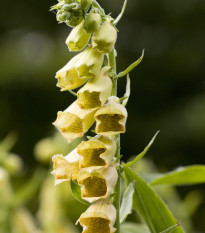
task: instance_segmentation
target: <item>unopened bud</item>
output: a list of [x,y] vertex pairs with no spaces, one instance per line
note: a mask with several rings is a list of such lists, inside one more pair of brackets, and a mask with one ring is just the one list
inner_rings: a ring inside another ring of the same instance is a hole
[[83,49],[85,47],[89,40],[90,36],[90,34],[86,33],[82,28],[82,27],[84,23],[84,19],[77,27],[73,28],[71,32],[67,38],[66,40],[66,44],[67,44],[70,51],[79,51]]
[[116,30],[110,21],[106,21],[93,36],[92,39],[92,44],[93,48],[94,48],[101,52],[106,53],[110,53],[113,48],[117,38],[117,32]]
[[16,174],[16,173],[20,172],[23,167],[23,162],[22,160],[18,155],[14,154],[9,154],[6,158],[3,163],[4,167],[12,174]]
[[102,66],[104,59],[104,54],[99,52],[96,50],[91,47],[93,46],[89,46],[86,50],[81,53],[81,55],[76,64],[76,68],[81,78],[82,77],[93,78],[97,75],[98,75]]
[[86,8],[89,7],[89,6],[92,2],[94,0],[80,0],[80,5],[81,3],[82,8]]
[[102,21],[101,16],[100,14],[91,12],[85,19],[85,21],[83,25],[83,30],[84,28],[85,32],[89,33],[93,33],[97,31]]

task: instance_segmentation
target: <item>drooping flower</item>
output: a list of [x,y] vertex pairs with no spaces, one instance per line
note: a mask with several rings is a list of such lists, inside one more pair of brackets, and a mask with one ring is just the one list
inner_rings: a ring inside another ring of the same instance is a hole
[[75,67],[75,66],[77,62],[81,56],[81,54],[79,54],[74,57],[62,68],[56,73],[56,77],[58,80],[57,86],[61,88],[61,91],[70,90],[74,89],[84,84],[88,79],[87,77],[80,77]]
[[94,117],[95,117],[96,123],[96,133],[105,136],[112,136],[120,133],[124,133],[126,129],[125,128],[126,121],[127,117],[127,112],[125,107],[119,103],[119,98],[112,96],[111,98],[110,96],[108,103],[104,105],[104,107],[97,111]]
[[70,105],[64,112],[60,111],[58,112],[58,116],[55,122],[53,123],[55,127],[59,130],[63,137],[69,142],[73,141],[75,138],[82,137],[88,130],[94,122],[94,115],[98,109],[99,108],[87,109],[83,109],[79,107],[79,105],[75,102]]
[[80,216],[79,220],[78,220],[83,227],[83,233],[113,233],[115,232],[115,228],[113,227],[116,220],[116,210],[114,206],[112,205],[110,200],[106,199],[107,200],[100,200],[94,203]]
[[62,155],[55,155],[52,157],[53,165],[53,169],[52,174],[54,175],[55,179],[55,185],[56,185],[64,181],[69,181],[70,179],[75,180],[77,179],[79,172],[79,161],[80,157],[77,152],[77,149],[74,149],[73,151],[66,156],[65,157]]
[[116,30],[110,21],[106,21],[93,36],[92,39],[92,47],[97,50],[104,53],[108,53],[112,51],[113,48],[117,38],[117,32]]
[[112,82],[109,76],[109,71],[110,67],[104,67],[101,71],[98,76],[94,78],[89,80],[84,87],[83,87],[77,92],[78,96],[77,103],[80,107],[85,109],[90,108],[102,107],[107,100],[111,93],[112,87]]
[[70,51],[79,51],[83,49],[87,44],[89,40],[90,36],[90,34],[85,32],[86,31],[82,29],[82,27],[84,24],[84,19],[77,27],[73,28],[71,32],[67,38],[66,40],[66,44],[67,44]]
[[92,46],[87,47],[81,54],[80,52],[80,56],[75,66],[78,72],[80,77],[94,78],[94,77],[98,75],[102,66],[104,59],[104,54],[92,48]]
[[116,184],[118,178],[118,174],[116,168],[114,167],[109,167],[104,169],[96,171],[91,172],[91,173],[83,171],[80,172],[77,180],[80,185],[82,186],[81,190],[81,194],[82,198],[86,200],[90,203],[100,199],[104,199],[108,197],[113,190]]
[[96,137],[88,141],[84,141],[80,144],[78,145],[77,150],[78,154],[83,158],[80,161],[79,166],[81,170],[90,171],[108,167],[110,164],[115,154],[116,150],[116,143],[114,139],[110,139],[106,137],[102,136],[96,136]]
[[86,17],[82,28],[84,28],[82,29],[86,31],[85,32],[89,33],[93,33],[97,31],[100,26],[101,22],[102,22],[101,15],[97,13],[91,12],[90,12],[87,17]]

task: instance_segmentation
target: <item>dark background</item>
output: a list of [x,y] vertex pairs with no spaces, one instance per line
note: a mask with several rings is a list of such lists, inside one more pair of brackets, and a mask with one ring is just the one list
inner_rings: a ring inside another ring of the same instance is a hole
[[[128,0],[128,5],[124,17],[118,25],[119,32],[116,47],[118,52],[117,63],[117,68],[120,72],[140,56],[145,47],[145,57],[143,61],[135,70],[130,73],[132,85],[132,94],[127,107],[129,114],[127,125],[127,133],[122,136],[122,151],[126,159],[142,150],[157,130],[161,131],[156,141],[147,157],[153,160],[162,172],[181,166],[195,164],[205,164],[205,71],[204,67],[205,55],[205,0],[199,0],[134,0]],[[19,139],[13,150],[21,155],[30,170],[38,164],[33,155],[33,147],[40,139],[53,135],[54,129],[51,123],[55,120],[57,111],[63,110],[74,101],[74,97],[67,92],[62,93],[56,86],[55,74],[74,54],[70,54],[64,42],[70,30],[66,25],[57,23],[54,12],[49,12],[50,6],[54,5],[56,1],[21,0],[11,2],[7,1],[1,2],[0,28],[0,139],[4,138],[8,132],[14,131],[18,133]],[[120,0],[98,1],[105,9],[107,13],[112,12],[112,16],[116,17],[120,11],[123,2]],[[205,229],[205,203],[198,210],[198,216],[194,221],[199,229]],[[123,96],[126,81],[122,78],[119,82],[119,97]],[[190,188],[204,190],[204,184],[192,187],[184,187],[181,191],[182,197]]]

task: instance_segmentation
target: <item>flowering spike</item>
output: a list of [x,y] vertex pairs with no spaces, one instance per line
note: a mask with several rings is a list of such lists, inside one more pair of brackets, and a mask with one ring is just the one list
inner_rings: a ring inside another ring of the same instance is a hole
[[108,102],[104,107],[97,111],[94,117],[95,117],[96,123],[96,133],[105,136],[112,136],[120,133],[124,133],[125,131],[125,125],[127,117],[127,112],[125,108],[125,107],[120,104],[119,103],[119,98],[113,96],[111,97],[110,97]]
[[117,38],[117,32],[116,30],[110,21],[106,21],[93,36],[92,39],[92,47],[97,50],[104,53],[110,53],[113,48]]
[[74,103],[69,106],[66,110],[62,112],[58,112],[58,116],[56,121],[52,124],[58,129],[65,139],[69,142],[73,141],[74,139],[78,137],[82,137],[88,130],[90,128],[94,121],[94,115],[98,108],[90,109],[81,109],[75,101]]
[[103,136],[98,136],[88,141],[85,141],[78,145],[77,149],[78,153],[82,158],[80,161],[79,165],[81,170],[90,171],[99,169],[104,168],[109,166],[115,154],[116,150],[116,144],[114,139],[110,139]]
[[64,181],[68,181],[71,179],[75,180],[76,179],[77,179],[79,172],[79,161],[80,157],[77,152],[77,149],[74,149],[73,151],[66,156],[64,157],[61,155],[54,155],[52,159],[53,163],[53,169],[52,174],[54,175],[55,179],[55,185],[56,185]]
[[118,174],[116,168],[112,167],[108,167],[108,168],[97,171],[99,172],[94,172],[90,173],[83,171],[80,172],[78,178],[78,183],[82,186],[81,191],[81,197],[90,203],[100,199],[104,199],[108,197],[116,184],[118,178]]
[[83,49],[87,44],[89,40],[90,36],[90,34],[86,33],[82,28],[82,27],[84,24],[84,19],[77,27],[73,28],[70,34],[69,35],[66,40],[66,44],[67,44],[70,51],[79,51]]
[[56,73],[56,77],[58,80],[57,86],[61,88],[61,91],[70,90],[74,89],[84,84],[84,83],[89,79],[85,77],[81,78],[78,73],[75,67],[76,62],[77,62],[80,57],[80,54],[78,54],[78,55],[74,57],[61,69]]
[[79,221],[80,223],[83,227],[83,233],[111,233],[115,232],[115,228],[113,228],[116,218],[116,211],[115,207],[111,204],[111,201],[106,199],[107,200],[100,200],[94,203],[87,209],[85,213],[81,214]]
[[88,83],[78,91],[78,97],[77,104],[82,108],[91,108],[102,107],[107,100],[111,93],[112,87],[112,82],[109,76],[109,73],[110,67],[104,67],[101,71],[98,76],[93,79],[90,79]]
[[76,64],[76,68],[78,72],[80,77],[84,77],[93,78],[99,73],[103,63],[104,58],[104,54],[99,52],[96,50],[92,49],[92,46],[89,46],[87,49],[80,54],[80,57]]

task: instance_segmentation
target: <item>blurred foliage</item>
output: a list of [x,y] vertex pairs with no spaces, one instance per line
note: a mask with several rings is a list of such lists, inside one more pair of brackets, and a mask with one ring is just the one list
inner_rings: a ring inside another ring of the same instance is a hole
[[[145,56],[143,62],[130,74],[132,86],[131,97],[127,106],[129,114],[126,134],[122,136],[122,152],[126,159],[142,149],[150,135],[157,130],[161,130],[160,136],[153,146],[152,151],[152,159],[161,171],[169,170],[179,165],[204,164],[205,140],[205,89],[204,74],[205,49],[204,45],[205,37],[204,25],[205,15],[205,0],[188,0],[174,1],[160,0],[154,1],[146,0],[138,1],[129,1],[123,20],[117,25],[120,31],[117,45],[118,57],[118,72],[123,70],[138,58],[145,47]],[[61,93],[56,86],[55,72],[65,64],[70,57],[64,42],[70,30],[63,24],[58,25],[54,14],[48,10],[57,1],[43,1],[24,1],[14,2],[5,1],[1,3],[0,26],[0,49],[1,53],[0,60],[1,67],[0,72],[0,140],[4,139],[9,131],[17,131],[19,139],[12,150],[21,155],[21,157],[11,152],[9,148],[3,152],[0,147],[0,166],[5,168],[1,171],[1,177],[8,177],[4,180],[11,180],[15,190],[27,181],[38,167],[43,167],[44,177],[48,168],[47,162],[52,153],[61,153],[60,148],[64,148],[63,138],[53,137],[54,128],[51,123],[55,120],[57,111],[65,109],[75,98],[68,93]],[[197,210],[195,215],[191,215],[195,229],[205,231],[205,203],[196,208],[201,196],[205,196],[205,185],[198,185],[195,191],[191,194],[192,187],[177,188],[180,193],[180,198],[185,198],[185,203],[189,202],[190,212]],[[123,1],[115,0],[99,0],[106,10],[112,12],[112,16],[116,17],[120,11]],[[124,95],[125,80],[121,79],[119,83],[119,97]],[[30,216],[23,207],[12,221],[17,222],[20,215]],[[35,213],[36,210],[35,202],[26,205]],[[5,184],[7,189],[12,193],[12,188],[10,181]],[[7,212],[3,213],[1,208],[0,218],[4,219]],[[62,153],[68,153],[70,149],[68,144]],[[44,161],[44,165],[39,165],[33,154],[40,161]],[[194,197],[198,200],[195,204],[189,201]],[[47,138],[39,142],[33,151],[34,146],[41,138]],[[15,142],[15,136],[9,136],[11,141]],[[42,146],[46,152],[40,155]],[[56,151],[52,146],[57,143]],[[41,176],[40,183],[44,182]],[[23,166],[22,158],[25,162]]]

